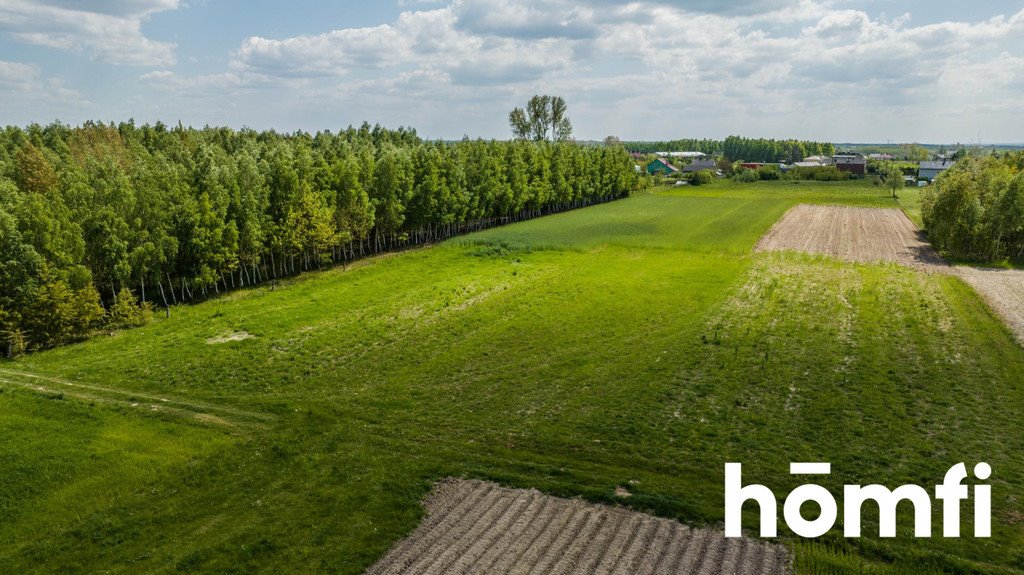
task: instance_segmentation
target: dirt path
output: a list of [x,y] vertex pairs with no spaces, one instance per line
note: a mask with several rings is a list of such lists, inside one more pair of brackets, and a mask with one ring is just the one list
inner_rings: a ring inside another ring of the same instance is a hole
[[367,571],[366,575],[531,574],[629,574],[760,575],[789,573],[791,561],[785,547],[749,539],[725,539],[719,529],[691,529],[679,523],[623,509],[546,496],[537,491],[511,489],[480,481],[448,480],[438,483],[426,502],[428,515],[418,528]]
[[1001,270],[949,265],[936,253],[917,228],[900,209],[799,205],[792,209],[763,236],[755,247],[755,251],[770,251],[791,250],[825,255],[848,261],[863,262],[892,262],[928,272],[956,275],[972,286],[1024,344],[1024,270]]
[[163,414],[190,419],[201,423],[238,429],[264,428],[275,418],[271,415],[238,409],[233,407],[202,402],[155,395],[77,382],[15,370],[0,368],[0,384],[10,385],[49,395],[62,395],[82,400]]

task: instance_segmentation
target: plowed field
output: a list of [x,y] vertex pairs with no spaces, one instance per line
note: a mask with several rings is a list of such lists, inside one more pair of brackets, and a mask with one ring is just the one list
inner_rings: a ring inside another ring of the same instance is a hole
[[679,523],[623,509],[546,496],[535,490],[516,490],[478,481],[447,480],[438,484],[427,501],[428,516],[412,535],[398,543],[381,561],[368,570],[367,575],[422,574],[522,574],[533,573],[582,574],[716,574],[757,575],[789,572],[790,559],[785,547],[747,539],[724,539],[720,529],[691,529]]

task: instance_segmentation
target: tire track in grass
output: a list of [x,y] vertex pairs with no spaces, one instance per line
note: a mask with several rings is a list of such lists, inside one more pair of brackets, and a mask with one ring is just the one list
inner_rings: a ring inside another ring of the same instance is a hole
[[50,395],[59,395],[86,401],[132,409],[144,412],[170,415],[206,424],[237,429],[265,429],[277,418],[272,415],[218,404],[143,393],[121,389],[78,382],[16,370],[0,368],[0,383]]

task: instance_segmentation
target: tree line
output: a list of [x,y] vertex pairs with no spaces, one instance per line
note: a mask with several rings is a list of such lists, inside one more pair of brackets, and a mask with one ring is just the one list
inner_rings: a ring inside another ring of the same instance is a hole
[[723,156],[730,162],[740,161],[751,162],[796,162],[813,155],[831,156],[835,154],[836,148],[832,143],[795,140],[783,140],[729,136],[725,140],[695,139],[686,139],[658,142],[623,142],[631,152],[648,153],[680,151],[702,152],[710,156]]
[[1024,151],[980,157],[968,156],[943,173],[922,193],[922,215],[929,238],[939,251],[955,259],[985,262],[1008,262],[1024,264]]
[[0,131],[0,355],[58,345],[81,338],[98,327],[138,324],[152,303],[167,306],[396,248],[441,240],[475,230],[623,197],[641,183],[624,148],[588,148],[569,143],[483,141],[423,142],[412,129],[389,130],[367,124],[339,132],[297,133],[210,128],[125,124],[88,123],[74,128],[59,123]]

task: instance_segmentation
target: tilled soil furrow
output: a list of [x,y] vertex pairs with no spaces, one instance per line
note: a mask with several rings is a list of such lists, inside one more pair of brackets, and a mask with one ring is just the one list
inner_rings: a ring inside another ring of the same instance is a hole
[[730,539],[726,539],[722,536],[718,534],[712,534],[709,538],[708,543],[704,550],[699,567],[689,572],[701,575],[719,575],[727,572],[723,570],[723,559],[728,545],[734,544],[736,540]]
[[656,528],[651,537],[646,547],[640,550],[639,561],[635,572],[639,575],[653,575],[659,573],[657,569],[659,564],[661,563],[668,552],[668,542],[673,530],[670,523],[661,519],[655,519],[656,523]]
[[747,544],[746,540],[738,539],[740,540],[726,540],[725,550],[721,562],[721,573],[735,573],[740,572],[741,562],[746,553]]
[[747,571],[753,573],[778,574],[783,575],[791,572],[790,566],[791,561],[787,552],[782,548],[770,545],[760,544],[759,565],[755,571]]
[[521,532],[513,534],[506,548],[499,550],[494,560],[483,572],[494,572],[509,573],[520,566],[526,563],[524,558],[558,519],[561,513],[560,506],[556,499],[540,496],[541,506],[535,510]]
[[412,536],[405,539],[383,560],[370,569],[367,573],[404,573],[407,568],[424,554],[440,539],[447,536],[448,531],[462,519],[461,515],[482,501],[495,486],[488,484],[475,485],[470,482],[465,482],[465,487],[460,490],[454,482],[444,482],[436,488],[428,505],[431,514]]
[[516,523],[524,510],[536,499],[535,495],[529,492],[522,492],[511,497],[511,501],[497,514],[482,533],[469,533],[467,537],[475,539],[465,551],[458,556],[454,564],[443,572],[445,573],[466,573],[478,571],[486,554],[494,548],[496,542],[515,528]]
[[693,534],[691,530],[683,526],[673,522],[666,522],[669,528],[662,546],[663,551],[655,568],[655,573],[674,573],[674,570],[682,560],[687,550],[693,542]]
[[545,526],[543,530],[531,544],[509,573],[518,574],[530,573],[538,563],[546,561],[549,556],[557,553],[557,540],[566,531],[570,529],[573,523],[582,520],[583,513],[578,508],[567,508],[559,506],[555,510],[556,515],[552,521]]
[[689,542],[685,551],[675,572],[680,573],[695,573],[712,538],[711,534],[706,530],[698,530],[693,536]]
[[564,558],[568,550],[578,541],[582,541],[582,536],[593,528],[593,524],[600,519],[580,506],[577,511],[575,520],[565,525],[556,538],[553,545],[534,563],[529,572],[531,574],[540,575],[552,573],[553,564]]
[[604,531],[607,535],[605,540],[599,543],[603,550],[592,563],[584,566],[585,572],[600,575],[611,573],[617,563],[627,550],[633,545],[641,530],[642,517],[638,515],[633,515],[625,520],[619,520],[611,522]]
[[678,523],[622,509],[545,496],[536,491],[513,490],[477,481],[448,480],[441,482],[426,500],[428,515],[423,524],[366,572],[373,575],[390,574],[443,575],[458,573],[478,575],[529,573],[589,575],[600,574],[628,575],[672,573],[691,573],[755,575],[788,571],[788,552],[781,546],[747,540],[726,540],[718,530],[690,529]]
[[476,572],[488,573],[492,571],[498,561],[502,559],[514,561],[526,546],[520,541],[529,534],[528,529],[532,522],[543,515],[543,508],[548,501],[536,491],[530,491],[528,504],[522,508],[513,521],[492,541],[490,546],[478,559],[473,568]]
[[507,504],[506,499],[507,495],[498,491],[494,497],[485,498],[481,505],[476,506],[466,513],[456,525],[448,531],[442,540],[445,545],[434,548],[435,552],[427,554],[422,560],[410,566],[410,571],[416,573],[430,574],[434,573],[441,574],[447,573],[450,562],[455,560],[471,545],[475,536],[491,524],[494,513],[500,513]]
[[632,540],[626,549],[608,571],[610,573],[637,573],[639,569],[638,565],[644,556],[643,552],[651,546],[651,542],[659,526],[657,519],[646,516],[641,516],[639,528],[635,530]]
[[568,547],[563,551],[559,560],[554,564],[553,568],[543,571],[543,573],[588,573],[582,567],[582,563],[590,562],[594,554],[599,554],[604,548],[597,543],[598,534],[604,529],[608,520],[608,510],[603,509],[589,515],[585,527],[571,539]]

